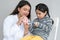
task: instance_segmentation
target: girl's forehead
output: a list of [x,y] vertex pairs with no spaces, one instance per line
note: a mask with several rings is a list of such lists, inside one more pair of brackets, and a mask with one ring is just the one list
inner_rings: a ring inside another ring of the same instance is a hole
[[38,10],[35,11],[38,13],[44,13],[42,11]]

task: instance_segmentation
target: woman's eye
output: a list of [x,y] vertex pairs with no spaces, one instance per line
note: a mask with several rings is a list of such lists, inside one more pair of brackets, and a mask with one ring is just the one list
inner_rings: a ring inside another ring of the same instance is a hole
[[41,15],[41,13],[38,14]]
[[27,9],[24,9],[25,12]]

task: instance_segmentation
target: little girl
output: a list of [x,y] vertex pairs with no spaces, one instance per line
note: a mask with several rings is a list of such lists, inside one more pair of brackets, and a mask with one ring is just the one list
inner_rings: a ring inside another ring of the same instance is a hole
[[50,17],[49,13],[49,9],[48,8],[45,4],[41,3],[37,5],[36,6],[35,10],[36,12],[37,18],[33,20],[33,22],[31,26],[30,24],[31,28],[30,26],[29,31],[30,31],[32,35],[28,35],[21,39],[24,40],[49,40],[47,39],[49,35],[49,34],[52,29],[53,21]]

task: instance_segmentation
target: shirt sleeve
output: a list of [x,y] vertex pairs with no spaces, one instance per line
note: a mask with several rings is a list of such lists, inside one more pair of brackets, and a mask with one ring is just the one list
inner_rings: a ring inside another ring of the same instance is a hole
[[49,20],[45,21],[45,23],[39,23],[38,27],[42,29],[43,30],[48,33],[52,30],[52,24],[53,26],[52,21],[51,19],[47,19]]
[[35,27],[34,26],[34,21],[37,21],[35,18],[32,22],[31,20],[29,27],[30,25],[29,30],[30,32],[34,32],[33,31]]
[[10,17],[8,17],[4,20],[3,27],[3,35],[7,37],[10,37],[15,35],[16,33],[16,32],[20,31],[19,26],[15,23],[14,22]]
[[30,26],[29,28],[30,34],[33,30],[33,25],[34,25],[32,21],[29,25]]

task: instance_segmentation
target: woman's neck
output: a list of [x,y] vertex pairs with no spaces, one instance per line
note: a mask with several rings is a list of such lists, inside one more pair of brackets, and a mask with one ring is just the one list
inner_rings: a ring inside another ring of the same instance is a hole
[[20,19],[22,17],[19,13],[18,15],[18,19]]

